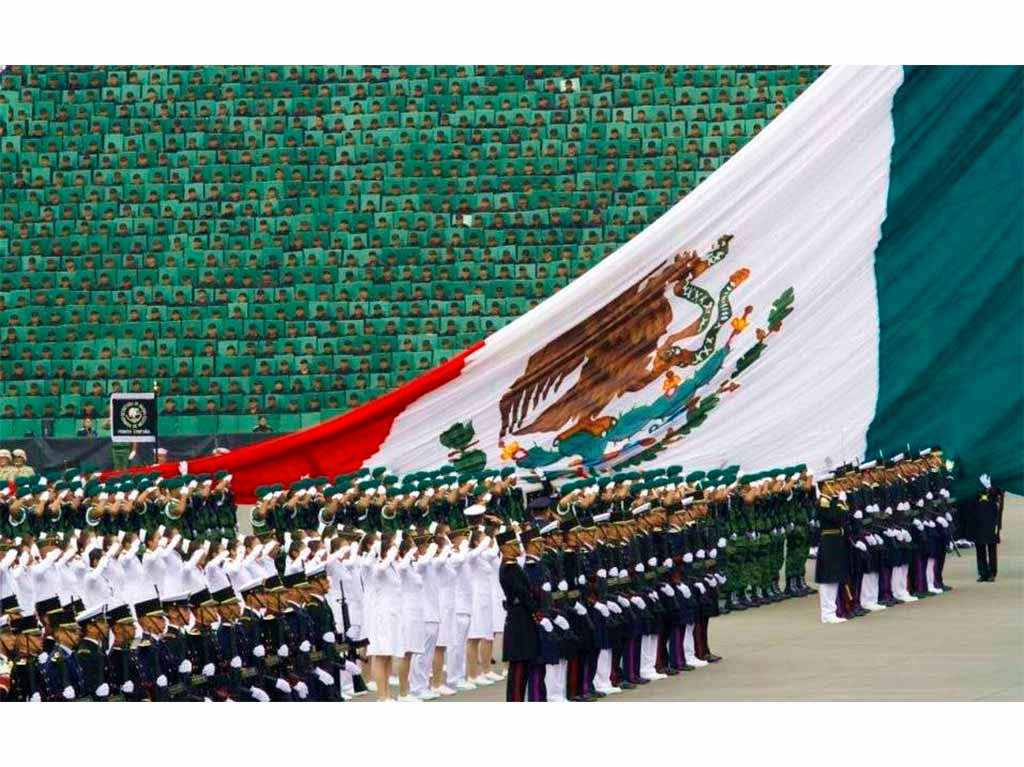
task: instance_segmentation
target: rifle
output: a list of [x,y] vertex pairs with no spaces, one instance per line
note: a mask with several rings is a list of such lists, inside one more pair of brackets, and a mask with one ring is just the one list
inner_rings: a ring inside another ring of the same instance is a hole
[[342,578],[338,577],[338,582],[340,594],[339,602],[341,610],[341,617],[343,640],[347,649],[346,656],[347,660],[356,660],[356,653],[354,645],[355,640],[349,637],[348,633],[350,626],[350,620],[349,611]]

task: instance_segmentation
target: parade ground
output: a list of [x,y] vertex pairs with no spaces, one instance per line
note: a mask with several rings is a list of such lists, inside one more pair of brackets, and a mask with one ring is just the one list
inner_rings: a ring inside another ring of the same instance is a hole
[[[956,590],[831,626],[820,624],[816,594],[712,619],[710,633],[711,647],[724,661],[606,698],[598,702],[688,701],[1024,701],[1024,520],[1024,497],[1007,495],[997,581],[978,584],[974,549],[947,556],[944,581]],[[441,700],[456,702],[504,701],[505,685],[500,683]],[[808,562],[807,581],[813,583],[814,560]]]

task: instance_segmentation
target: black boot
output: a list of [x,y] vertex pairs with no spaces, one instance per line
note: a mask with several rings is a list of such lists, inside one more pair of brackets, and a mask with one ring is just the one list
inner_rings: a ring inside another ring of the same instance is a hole
[[747,609],[747,605],[744,604],[738,591],[733,591],[730,595],[730,609],[733,611],[739,611]]
[[773,602],[777,602],[781,601],[785,598],[782,592],[779,587],[778,579],[774,579],[770,585],[770,589]]
[[791,576],[786,578],[786,585],[783,594],[783,598],[792,598],[798,596],[798,589],[796,585],[796,576]]
[[724,595],[722,599],[719,602],[719,614],[723,615],[727,614],[733,610],[730,603],[729,595]]
[[806,581],[804,576],[799,576],[797,580],[797,584],[800,592],[800,596],[805,596],[816,593],[814,589],[810,588]]

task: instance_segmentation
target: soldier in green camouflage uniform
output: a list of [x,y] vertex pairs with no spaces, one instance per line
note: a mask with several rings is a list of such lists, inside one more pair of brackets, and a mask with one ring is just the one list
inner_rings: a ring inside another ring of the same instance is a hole
[[791,596],[805,596],[812,592],[805,582],[806,563],[810,552],[810,521],[813,510],[813,493],[807,486],[807,479],[803,473],[806,467],[800,466],[791,478],[792,484],[789,495],[785,502],[786,512],[786,530],[785,593]]

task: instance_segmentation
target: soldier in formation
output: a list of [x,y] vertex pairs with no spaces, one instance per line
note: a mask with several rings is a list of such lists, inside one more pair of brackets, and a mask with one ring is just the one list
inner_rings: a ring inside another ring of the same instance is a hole
[[912,602],[951,590],[942,579],[946,554],[955,540],[956,506],[950,490],[952,464],[945,461],[939,448],[927,448],[916,455],[898,454],[887,460],[875,460],[856,465],[843,465],[821,478],[818,503],[820,532],[815,579],[819,585],[821,620],[825,623],[838,623],[901,603]]

